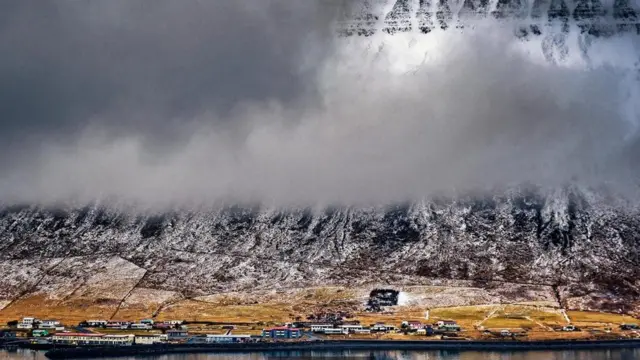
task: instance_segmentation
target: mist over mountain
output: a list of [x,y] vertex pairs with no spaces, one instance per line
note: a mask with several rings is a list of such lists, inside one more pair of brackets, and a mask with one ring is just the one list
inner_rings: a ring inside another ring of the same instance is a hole
[[[102,269],[107,255],[128,262],[137,286],[195,296],[225,291],[327,284],[359,284],[374,281],[417,283],[428,281],[510,282],[550,287],[562,306],[635,312],[639,293],[638,204],[639,97],[637,4],[628,2],[568,1],[422,1],[304,2],[289,0],[215,2],[117,1],[104,2],[72,1],[8,1],[0,19],[0,77],[0,265],[9,276],[2,281],[0,300],[65,290],[88,275],[77,268]],[[26,260],[49,259],[36,276],[21,271]]]
[[[221,5],[189,1],[179,7],[171,2],[54,2],[45,6],[13,1],[2,21],[0,48],[7,56],[0,60],[1,102],[0,200],[9,203],[89,202],[98,198],[113,197],[155,206],[223,201],[262,202],[277,204],[372,204],[405,201],[446,193],[455,194],[527,182],[552,188],[577,179],[588,186],[605,184],[627,196],[635,196],[637,173],[637,34],[623,30],[608,37],[581,31],[574,17],[559,19],[481,16],[455,27],[463,18],[454,6],[450,29],[435,28],[424,34],[418,27],[403,31],[379,31],[370,36],[340,36],[346,24],[356,23],[361,3],[319,2],[302,5],[290,1],[240,2]],[[412,24],[427,2],[362,2],[379,21],[372,25],[387,30],[390,19],[404,16]],[[523,38],[517,34],[522,24],[531,25],[533,20],[541,23],[542,35]],[[607,16],[581,21],[617,25],[613,4],[604,4]],[[417,5],[396,15],[402,4]]]

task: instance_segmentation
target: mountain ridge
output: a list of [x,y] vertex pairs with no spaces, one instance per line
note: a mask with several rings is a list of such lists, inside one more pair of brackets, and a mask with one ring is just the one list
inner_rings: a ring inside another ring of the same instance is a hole
[[[341,207],[282,209],[253,206],[223,206],[209,209],[151,212],[117,209],[104,204],[51,208],[32,206],[6,206],[0,210],[0,260],[9,275],[0,282],[5,289],[0,300],[8,300],[38,292],[38,285],[24,288],[16,278],[24,276],[24,263],[79,260],[88,270],[114,256],[124,259],[142,273],[135,287],[177,292],[190,297],[226,292],[336,285],[354,286],[374,282],[422,284],[437,281],[470,281],[480,287],[502,282],[550,286],[557,290],[562,302],[592,309],[614,309],[635,314],[639,306],[640,247],[637,241],[640,231],[638,209],[585,190],[570,186],[554,192],[546,192],[539,189],[515,190],[501,195],[460,197],[374,207]],[[82,278],[82,272],[65,264],[62,278],[50,281],[48,292],[55,292]]]

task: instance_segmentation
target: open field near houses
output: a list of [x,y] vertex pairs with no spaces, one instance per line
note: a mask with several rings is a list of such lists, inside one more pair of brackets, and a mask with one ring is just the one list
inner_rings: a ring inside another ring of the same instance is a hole
[[[533,294],[531,301],[510,303],[482,304],[483,300],[496,300],[480,290],[473,290],[457,297],[463,290],[444,286],[409,287],[402,304],[386,307],[379,312],[367,311],[366,306],[370,288],[317,287],[244,293],[224,293],[188,298],[174,292],[140,288],[133,289],[124,299],[89,299],[84,297],[52,298],[41,295],[19,297],[0,310],[0,324],[30,316],[42,319],[59,319],[65,324],[73,325],[88,319],[123,320],[134,321],[152,317],[155,321],[174,320],[184,320],[197,323],[190,324],[189,330],[195,333],[222,333],[222,324],[237,324],[239,333],[259,334],[262,328],[287,322],[306,320],[313,315],[339,312],[346,315],[347,320],[358,321],[366,327],[376,323],[384,323],[399,327],[402,321],[411,320],[427,323],[432,323],[442,320],[455,320],[463,329],[461,335],[472,338],[483,338],[485,330],[517,329],[526,330],[528,339],[583,338],[593,336],[593,329],[618,328],[619,324],[640,322],[630,316],[598,312],[570,311],[565,312],[549,300],[545,291],[540,291],[542,297],[536,298]],[[585,330],[570,333],[558,331],[569,322]],[[399,334],[388,334],[375,337],[393,338]],[[208,321],[217,324],[203,324]],[[443,296],[450,297],[447,301]]]

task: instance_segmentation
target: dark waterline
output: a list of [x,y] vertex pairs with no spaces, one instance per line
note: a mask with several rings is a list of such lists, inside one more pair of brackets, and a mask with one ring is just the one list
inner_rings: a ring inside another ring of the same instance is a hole
[[[640,349],[612,349],[610,350],[576,350],[554,351],[527,351],[505,352],[451,351],[330,351],[294,352],[214,354],[182,354],[141,357],[130,356],[114,358],[121,360],[136,360],[140,359],[155,360],[230,360],[234,359],[245,360],[274,360],[285,359],[304,360],[357,359],[394,360],[398,359],[405,360],[535,360],[623,360],[640,359]],[[0,350],[0,360],[46,360],[43,351],[20,350],[12,353]]]

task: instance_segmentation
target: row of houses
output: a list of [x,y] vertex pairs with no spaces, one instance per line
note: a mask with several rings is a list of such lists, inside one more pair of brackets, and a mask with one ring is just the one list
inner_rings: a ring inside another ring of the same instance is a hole
[[76,345],[89,345],[96,346],[94,345],[111,346],[125,346],[132,345],[134,342],[135,336],[130,334],[128,335],[110,335],[91,333],[56,333],[48,339],[53,344]]
[[57,333],[49,337],[47,340],[53,344],[80,345],[85,346],[92,345],[125,346],[135,344],[142,344],[147,345],[170,342],[180,342],[187,338],[188,334],[186,330],[170,330],[163,334],[134,335],[132,334],[119,334],[81,333]]
[[332,324],[314,324],[310,326],[311,331],[315,333],[321,333],[329,335],[334,334],[366,334],[377,331],[389,331],[396,328],[394,326],[381,324],[377,324],[370,328],[367,328],[361,325],[350,324],[346,324],[336,326]]
[[357,324],[343,324],[339,325],[331,324],[314,324],[308,325],[312,332],[325,334],[329,335],[334,334],[366,334],[378,332],[389,332],[402,330],[412,332],[424,333],[428,335],[432,334],[437,330],[441,332],[456,332],[462,329],[454,320],[443,320],[433,324],[425,324],[418,321],[403,321],[399,330],[396,326],[383,323],[377,323],[369,327]]
[[42,320],[32,317],[24,317],[21,321],[16,324],[17,329],[27,329],[25,330],[34,329],[50,329],[60,331],[64,330],[64,328],[58,320]]
[[170,330],[163,334],[157,334],[135,335],[131,334],[121,335],[108,335],[96,333],[57,333],[49,337],[48,341],[53,344],[59,344],[83,346],[127,346],[135,344],[141,344],[148,345],[162,343],[234,343],[256,341],[263,338],[280,339],[296,339],[301,337],[302,333],[299,329],[284,327],[275,327],[277,328],[263,329],[263,336],[239,335],[229,333],[222,335],[212,335],[190,336],[186,330]]
[[152,319],[143,319],[137,322],[114,320],[85,320],[78,325],[82,327],[97,328],[121,329],[124,330],[128,329],[139,330],[164,329],[169,329],[177,327],[183,327],[183,321],[179,320],[172,320],[160,322],[156,322]]

